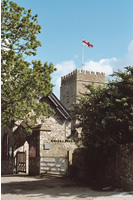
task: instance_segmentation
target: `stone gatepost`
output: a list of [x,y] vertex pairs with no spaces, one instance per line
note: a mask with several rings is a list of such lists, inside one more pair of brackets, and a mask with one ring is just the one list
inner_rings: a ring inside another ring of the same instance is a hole
[[40,136],[39,136],[40,134],[38,130],[32,132],[34,133],[29,137],[28,142],[29,140],[29,175],[39,175],[40,173],[40,147],[39,149],[40,142],[39,140]]

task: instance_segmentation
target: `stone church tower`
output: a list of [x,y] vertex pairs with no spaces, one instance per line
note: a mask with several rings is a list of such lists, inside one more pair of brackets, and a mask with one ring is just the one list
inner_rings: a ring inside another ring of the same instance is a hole
[[87,90],[88,89],[84,86],[94,83],[95,86],[102,85],[106,84],[105,83],[105,73],[93,72],[91,72],[83,70],[76,69],[76,70],[69,74],[61,78],[60,98],[61,103],[64,105],[67,110],[72,110],[73,106],[77,101],[77,95],[79,95],[85,93]]

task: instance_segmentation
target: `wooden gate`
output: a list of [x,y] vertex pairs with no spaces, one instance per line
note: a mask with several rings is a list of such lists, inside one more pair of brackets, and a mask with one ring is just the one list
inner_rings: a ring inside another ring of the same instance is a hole
[[16,173],[17,173],[21,172],[26,173],[26,152],[17,152],[16,155]]
[[62,175],[66,174],[68,167],[68,157],[66,156],[44,156],[46,157],[41,157],[40,162],[40,172],[41,174],[45,173],[52,174],[58,174]]

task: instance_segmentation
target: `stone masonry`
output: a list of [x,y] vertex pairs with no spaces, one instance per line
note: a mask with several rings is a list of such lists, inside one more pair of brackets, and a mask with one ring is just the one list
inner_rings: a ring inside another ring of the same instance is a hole
[[120,188],[126,190],[132,190],[133,188],[133,143],[129,143],[131,144],[122,144],[112,148],[109,154],[100,158],[100,153],[95,154],[95,158],[92,154],[93,152],[87,149],[83,148],[76,148],[73,154],[73,161],[72,170],[73,168],[71,175],[75,178],[80,180],[84,182],[88,182],[89,184],[96,183],[97,183],[101,185],[112,186],[116,188]]
[[98,86],[101,85],[101,86],[105,84],[105,73],[93,72],[91,72],[83,70],[76,69],[76,70],[69,74],[61,78],[61,79],[60,98],[61,102],[68,110],[72,110],[73,106],[73,104],[77,103],[77,95],[83,94],[88,91],[87,90],[86,86],[90,84],[94,83],[94,86]]
[[72,153],[76,147],[75,143],[70,139],[67,138],[71,135],[71,121],[67,120],[63,120],[60,116],[60,115],[57,114],[52,117],[51,117],[47,120],[45,122],[40,129],[40,173],[62,173],[62,174],[66,173],[68,166],[68,152],[72,154]]

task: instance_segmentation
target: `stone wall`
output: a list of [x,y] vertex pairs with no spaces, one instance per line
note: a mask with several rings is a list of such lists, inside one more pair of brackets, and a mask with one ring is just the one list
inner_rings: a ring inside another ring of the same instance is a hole
[[[63,118],[58,115],[57,114],[52,117],[48,118],[48,120],[46,120],[44,126],[41,127],[40,132],[40,156],[51,155],[66,155],[66,152],[69,150],[74,150],[76,147],[75,142],[74,144],[71,140],[67,139],[71,134],[71,121],[62,119]],[[45,144],[49,144],[50,145],[50,149],[48,150],[44,150],[44,146]]]
[[40,161],[41,159],[40,166],[40,173],[48,173],[57,174],[66,175],[67,173],[68,168],[71,163],[71,157],[72,153],[76,147],[75,143],[71,141],[67,141],[55,140],[48,143],[45,143],[45,140],[43,146],[46,145],[48,145],[47,146],[46,150],[45,147],[41,150],[41,154]]
[[69,120],[65,120],[58,114],[55,115],[45,120],[45,122],[40,129],[40,156],[42,156],[44,155],[43,151],[44,145],[45,143],[53,145],[54,144],[50,142],[52,141],[56,141],[54,140],[59,141],[59,140],[61,141],[65,141],[71,134],[71,121]]
[[121,185],[120,186],[125,188],[126,189],[133,189],[133,144],[129,144],[125,145],[120,145],[118,148],[116,155],[116,181],[117,185]]
[[69,74],[66,76],[61,78],[61,82],[60,95],[60,99],[61,103],[65,106],[66,109],[70,110],[72,109],[72,105],[76,103],[76,84],[77,74],[75,70],[73,73]]
[[1,173],[2,175],[9,174],[13,174],[14,166],[14,159],[9,159],[11,160],[5,161],[3,160],[1,163]]
[[69,163],[68,156],[68,151],[71,152],[73,152],[76,147],[75,143],[73,142],[69,139],[68,138],[71,134],[71,121],[62,119],[59,115],[56,114],[56,115],[52,117],[45,121],[45,125],[42,126],[40,130],[40,157],[41,161],[40,164],[41,165],[40,169],[40,173],[58,173],[65,174],[67,170],[68,166],[68,161]]
[[13,151],[13,149],[14,139],[12,134],[12,130],[10,128],[6,127],[4,128],[2,128],[1,131],[1,174],[11,174],[13,173],[14,165],[14,158],[13,160],[12,155],[9,154],[9,160],[4,160],[3,157],[3,143],[4,135],[6,134],[8,135],[8,139],[9,147],[8,146],[9,150],[11,147]]
[[62,77],[61,80],[60,97],[60,99],[62,103],[68,110],[72,110],[73,106],[73,104],[75,104],[77,99],[77,95],[82,94],[80,93],[85,93],[87,90],[88,89],[84,86],[94,83],[95,86],[101,85],[105,84],[105,74],[103,73],[98,73],[100,72],[94,73],[96,72],[91,72],[83,70],[82,70],[77,69],[71,73],[67,75]]
[[89,183],[91,185],[107,186],[111,186],[119,188],[122,188],[126,190],[132,190],[133,188],[133,144],[127,144],[125,145],[120,145],[115,148],[111,149],[108,155],[100,155],[100,152],[94,152],[92,149],[91,153],[89,150],[85,149],[76,149],[73,154],[73,163],[71,171],[73,178],[81,180],[81,181]]
[[68,150],[70,155],[76,147],[75,143],[71,140],[67,138],[71,135],[71,122],[70,120],[66,120],[59,114],[61,113],[56,112],[53,116],[47,119],[45,119],[44,123],[39,127],[34,130],[32,135],[27,138],[27,139],[29,146],[29,174],[31,175],[35,175],[48,172],[48,168],[56,171],[61,168],[61,174],[65,174],[67,170],[69,161],[68,158]]
[[39,130],[34,130],[31,136],[28,137],[29,149],[29,175],[36,175],[40,174],[40,134]]
[[[26,173],[32,175],[36,175],[41,173],[40,168],[41,170],[40,166],[42,157],[49,157],[51,156],[56,158],[56,159],[56,164],[59,165],[58,161],[60,160],[57,158],[61,157],[60,165],[62,165],[63,167],[63,161],[61,160],[65,159],[65,162],[68,162],[68,151],[71,152],[76,148],[75,143],[68,139],[71,135],[71,119],[69,114],[64,115],[61,111],[57,105],[56,110],[54,106],[53,105],[53,109],[55,109],[55,113],[52,117],[47,118],[44,117],[44,121],[43,125],[39,117],[38,122],[38,124],[33,129],[32,135],[27,136],[24,134],[24,127],[26,126],[21,126],[17,129],[14,131],[15,136],[18,136],[16,142],[14,146],[14,156],[15,160],[14,164],[16,169],[14,172],[20,171],[21,170],[17,170],[16,166],[18,166],[17,163],[16,155],[18,151],[19,151],[22,156],[21,152],[24,152],[26,156]],[[6,162],[3,162],[3,169],[5,168]],[[24,171],[25,169],[25,162],[23,165]],[[65,112],[64,108],[61,109]],[[13,168],[11,171],[13,172]]]
[[75,95],[85,94],[83,93],[87,92],[86,84],[87,85],[94,83],[95,86],[97,86],[105,84],[105,74],[103,73],[95,72],[97,73],[88,71],[81,70],[81,73],[79,70],[77,73],[77,94]]
[[[36,175],[41,173],[41,159],[45,157],[53,157],[55,160],[56,167],[58,166],[59,169],[59,158],[60,160],[60,167],[64,166],[62,172],[65,173],[68,166],[68,151],[70,156],[76,147],[75,143],[70,140],[72,139],[68,139],[71,135],[71,119],[66,120],[61,114],[57,111],[52,117],[45,119],[43,124],[38,126],[33,129],[33,132],[31,136],[25,137],[23,139],[23,127],[21,131],[22,132],[19,132],[21,128],[17,129],[16,134],[21,136],[17,143],[14,147],[14,162],[11,166],[12,166],[12,170],[11,168],[9,162],[3,162],[2,167],[3,170],[8,169],[4,166],[9,166],[8,173],[10,172],[13,173],[13,169],[15,169],[16,163],[16,154],[18,151],[21,152],[26,152],[26,173],[32,175]],[[4,170],[2,173],[6,173]]]
[[88,183],[90,179],[92,182],[92,177],[89,176],[92,175],[92,171],[90,170],[91,162],[91,161],[89,162],[88,150],[83,148],[78,148],[74,150],[72,158],[72,165],[69,172],[71,178],[77,180],[79,180],[83,182],[87,182]]

